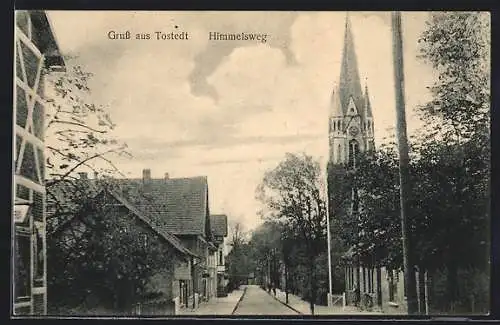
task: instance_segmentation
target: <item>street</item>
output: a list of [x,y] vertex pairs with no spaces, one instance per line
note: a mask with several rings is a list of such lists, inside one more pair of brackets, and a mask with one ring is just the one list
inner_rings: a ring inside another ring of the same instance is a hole
[[242,299],[238,305],[233,315],[297,315],[298,313],[278,301],[258,286],[254,285],[248,285],[246,292]]

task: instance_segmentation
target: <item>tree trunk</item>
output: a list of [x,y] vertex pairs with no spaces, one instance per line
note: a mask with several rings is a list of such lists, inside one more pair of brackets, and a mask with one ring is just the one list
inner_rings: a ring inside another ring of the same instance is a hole
[[394,271],[391,269],[388,270],[389,274],[389,301],[394,301]]
[[421,315],[423,315],[427,314],[426,305],[425,281],[425,269],[421,266],[420,268],[419,266],[418,279],[418,291],[419,311]]
[[314,270],[315,272],[314,263],[314,259],[310,259],[310,277],[309,275],[310,283],[310,305],[311,315],[314,315],[314,304],[316,299],[315,295],[316,295],[315,285],[315,281]]
[[288,305],[289,302],[288,285],[289,287],[288,270],[288,266],[286,262],[284,263],[285,279],[285,301]]
[[380,266],[377,266],[376,269],[376,274],[377,286],[376,290],[377,294],[377,304],[381,309],[382,307],[382,288],[381,283],[382,279],[381,274],[381,270]]
[[452,261],[448,267],[447,286],[447,293],[449,304],[449,308],[451,312],[454,312],[456,302],[457,298],[458,277],[457,272],[457,268]]
[[426,298],[427,310],[430,315],[432,312],[432,305],[433,287],[433,275],[432,271],[427,270],[426,277],[425,285],[426,287]]
[[356,284],[355,286],[356,290],[355,294],[356,298],[356,306],[358,307],[360,306],[361,298],[361,291],[360,282],[361,278],[360,273],[360,266],[359,259],[358,257],[358,262],[356,266]]

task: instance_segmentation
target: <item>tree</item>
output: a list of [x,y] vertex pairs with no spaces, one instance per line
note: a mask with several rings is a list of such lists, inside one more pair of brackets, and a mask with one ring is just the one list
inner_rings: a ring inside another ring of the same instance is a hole
[[249,246],[245,239],[245,235],[242,224],[240,222],[236,222],[231,228],[229,244],[231,246],[231,250],[226,258],[227,270],[228,268],[229,284],[230,290],[239,287],[240,284],[248,278],[251,269],[253,269]]
[[245,242],[245,235],[244,228],[241,222],[235,222],[231,228],[230,237],[228,244],[233,248],[238,247],[244,244]]
[[48,248],[52,262],[48,263],[48,284],[51,291],[50,307],[105,307],[118,311],[128,310],[133,304],[149,298],[155,298],[161,294],[148,286],[148,281],[152,275],[162,269],[171,267],[175,252],[159,235],[154,235],[145,228],[141,228],[129,211],[119,208],[107,190],[107,186],[103,184],[103,191],[97,196],[81,196],[82,201],[75,205],[79,207],[70,221],[58,227],[48,238]]
[[315,162],[311,156],[286,153],[285,159],[275,168],[266,172],[263,180],[257,189],[257,197],[270,211],[269,216],[270,220],[277,220],[287,224],[292,235],[299,240],[305,251],[307,260],[308,274],[309,298],[311,311],[314,315],[314,304],[316,300],[317,286],[315,275],[315,260],[326,248],[326,220],[327,214],[325,202],[321,195],[322,181],[319,163]]
[[[488,226],[489,222],[490,144],[489,116],[490,108],[490,50],[489,17],[487,13],[464,12],[432,13],[420,40],[421,59],[433,65],[437,73],[437,80],[429,88],[433,97],[431,101],[420,108],[424,121],[435,130],[424,130],[420,145],[418,167],[428,178],[437,180],[427,186],[427,191],[434,193],[434,201],[430,198],[425,205],[433,226],[439,225],[440,233],[435,235],[446,254],[442,256],[448,271],[447,297],[452,309],[460,293],[456,290],[459,286],[457,273],[460,268],[473,267],[482,270],[488,270],[489,245]],[[441,202],[436,202],[438,196]]]

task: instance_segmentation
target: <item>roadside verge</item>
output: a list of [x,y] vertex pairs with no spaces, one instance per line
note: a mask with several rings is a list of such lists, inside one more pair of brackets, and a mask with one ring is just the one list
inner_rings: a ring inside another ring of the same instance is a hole
[[281,303],[283,305],[294,311],[300,315],[303,315],[303,313],[299,311],[290,305],[284,302],[276,297],[271,293],[261,288],[263,290],[267,293],[273,298],[277,301]]
[[233,315],[237,309],[240,303],[243,299],[246,293],[247,289],[246,285],[245,287],[242,294],[238,300],[236,304],[231,313],[231,315]]

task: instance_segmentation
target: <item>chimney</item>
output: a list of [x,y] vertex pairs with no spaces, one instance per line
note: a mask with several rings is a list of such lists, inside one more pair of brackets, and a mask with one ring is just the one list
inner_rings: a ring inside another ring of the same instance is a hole
[[167,171],[164,176],[165,180],[168,180],[169,178],[169,174]]
[[80,172],[78,173],[80,178],[81,179],[88,179],[87,173],[85,172]]
[[143,182],[145,182],[151,180],[151,170],[149,169],[143,169]]

